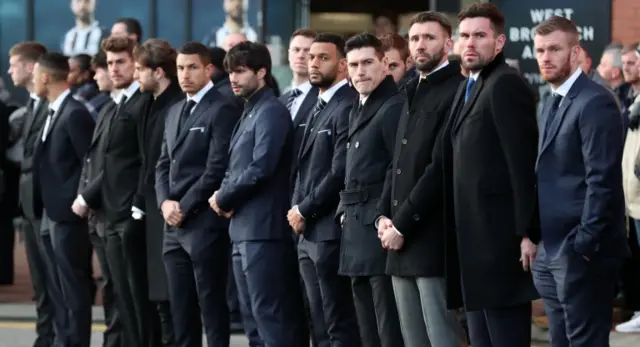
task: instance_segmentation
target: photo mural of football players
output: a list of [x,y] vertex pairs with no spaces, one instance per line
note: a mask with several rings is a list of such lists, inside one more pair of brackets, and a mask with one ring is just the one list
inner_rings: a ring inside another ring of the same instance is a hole
[[71,11],[75,18],[75,25],[64,34],[61,49],[66,56],[74,56],[78,54],[82,54],[95,55],[99,50],[100,43],[103,37],[109,34],[104,28],[101,28],[99,23],[95,18],[96,4],[97,0],[69,0]]
[[[249,0],[193,0],[193,9],[203,9],[210,6],[204,2],[213,3],[217,6],[222,5],[224,17],[220,19],[223,24],[212,27],[203,40],[204,44],[210,47],[222,47],[225,38],[231,34],[243,34],[248,41],[256,42],[258,38],[257,32],[249,21],[248,18],[255,18],[258,16],[248,16],[249,10]],[[251,1],[253,6],[253,12],[256,12],[257,6],[257,1]],[[211,18],[210,11],[197,11],[196,13],[200,12]],[[203,6],[200,6],[201,2]]]

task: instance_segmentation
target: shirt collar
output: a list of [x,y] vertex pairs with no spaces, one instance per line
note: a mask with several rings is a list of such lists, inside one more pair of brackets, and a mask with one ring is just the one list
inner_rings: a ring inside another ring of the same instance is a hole
[[70,95],[70,89],[66,89],[63,93],[61,93],[55,101],[50,104],[49,108],[55,112],[53,113],[57,113],[66,97]]
[[213,84],[210,80],[205,86],[192,97],[187,96],[187,101],[193,101],[197,104],[201,101],[204,96],[215,86]]
[[119,101],[120,97],[120,96],[122,92],[121,90],[113,90],[110,92],[110,96],[113,101],[117,103]]
[[312,87],[310,83],[310,82],[306,81],[308,82],[303,83],[296,87],[293,86],[293,84],[292,82],[291,89],[291,90],[296,89],[300,90],[302,96],[304,96],[310,91]]
[[575,72],[556,89],[552,87],[551,88],[551,92],[555,94],[557,94],[563,97],[565,97],[568,93],[572,86],[578,78],[582,72],[581,68],[577,68]]
[[472,80],[477,81],[477,79],[478,79],[481,72],[481,71],[482,70],[478,71],[469,75],[469,78],[474,79]]
[[449,65],[449,60],[444,60],[446,61],[442,63],[426,75],[428,76],[444,68]]
[[327,90],[323,93],[319,92],[319,98],[321,98],[325,103],[329,103],[329,102],[336,92],[343,86],[347,84],[347,79],[345,78]]
[[39,102],[40,101],[40,97],[36,94],[32,92],[31,94],[30,92],[30,98],[34,100],[35,102]]
[[140,85],[138,81],[134,81],[125,89],[120,91],[119,95],[117,96],[118,100],[118,104],[121,101],[123,96],[126,96],[127,100],[128,101],[139,88]]

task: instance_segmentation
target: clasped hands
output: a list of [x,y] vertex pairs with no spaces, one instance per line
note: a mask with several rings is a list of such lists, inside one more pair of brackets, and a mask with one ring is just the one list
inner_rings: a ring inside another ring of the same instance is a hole
[[182,222],[184,218],[184,215],[180,207],[179,202],[171,200],[167,200],[162,203],[161,208],[162,214],[164,219],[168,225],[175,227],[179,226]]
[[77,197],[74,201],[71,208],[72,208],[73,213],[77,215],[78,217],[85,218],[87,217],[89,213],[89,209],[86,205],[81,203],[79,199],[79,197]]
[[378,223],[377,229],[378,233],[378,237],[381,241],[382,246],[384,249],[396,251],[400,250],[403,246],[404,242],[404,236],[398,231],[396,229],[392,222],[389,218],[383,216],[379,218]]
[[234,212],[233,210],[228,212],[222,210],[218,205],[217,201],[217,197],[218,191],[215,191],[213,195],[209,198],[208,202],[209,202],[210,206],[218,215],[223,217],[229,219],[233,216]]
[[299,211],[297,204],[296,206],[294,206],[288,211],[287,215],[287,219],[294,232],[299,235],[303,233],[305,226],[305,220],[304,218]]

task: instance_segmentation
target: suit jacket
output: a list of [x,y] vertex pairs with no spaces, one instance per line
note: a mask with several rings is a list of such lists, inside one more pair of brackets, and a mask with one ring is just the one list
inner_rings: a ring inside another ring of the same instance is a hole
[[217,215],[209,206],[208,200],[220,186],[227,168],[229,144],[233,128],[238,120],[239,112],[228,99],[213,88],[199,101],[178,133],[177,131],[181,110],[186,102],[186,98],[172,106],[169,110],[166,120],[161,152],[156,169],[156,191],[158,208],[167,200],[178,201],[182,212],[185,216],[180,228],[186,229],[209,228],[226,230],[228,223],[225,219]]
[[356,100],[349,116],[349,127],[346,148],[346,169],[344,190],[340,194],[340,203],[336,217],[344,216],[341,247],[346,251],[341,252],[339,274],[351,276],[378,276],[385,275],[386,253],[381,244],[374,226],[374,222],[379,213],[378,205],[393,154],[394,139],[400,114],[405,98],[399,91],[391,76],[387,76],[382,82],[368,97],[364,105],[360,107],[360,101]]
[[241,111],[244,107],[244,100],[240,97],[236,96],[233,91],[227,74],[226,74],[213,81],[215,87],[222,95],[226,97]]
[[[317,102],[319,91],[317,87],[312,87],[306,95],[293,120],[293,126],[294,132],[292,150],[293,152],[291,172],[291,192],[293,193],[298,165],[298,155],[306,127],[306,123],[307,119]],[[288,91],[278,98],[285,106],[292,91]]]
[[349,126],[349,114],[357,97],[357,93],[346,84],[336,91],[325,107],[316,117],[311,128],[305,126],[305,134],[298,155],[298,167],[292,200],[292,205],[297,205],[300,212],[305,219],[305,228],[303,236],[307,240],[315,242],[334,240],[339,240],[341,236],[341,230],[334,218],[336,210],[340,200],[339,193],[344,187],[347,141]]
[[23,159],[21,165],[21,170],[22,174],[20,180],[20,202],[24,215],[28,218],[33,219],[41,215],[41,208],[42,202],[33,200],[37,197],[34,190],[33,161],[36,146],[39,141],[38,136],[41,132],[47,117],[48,107],[48,103],[45,99],[41,99],[38,106],[33,113],[26,112],[22,135],[23,141]]
[[48,218],[57,223],[78,221],[80,218],[73,213],[71,207],[75,199],[85,156],[90,145],[95,123],[91,115],[83,104],[68,95],[62,103],[56,115],[51,122],[46,139],[43,143],[41,139],[44,129],[42,129],[34,157],[34,170],[36,190],[42,202],[42,206],[46,211]]
[[[443,152],[446,224],[448,229],[446,246],[447,266],[448,297],[451,306],[462,305],[459,289],[463,290],[466,308],[470,310],[487,309],[523,304],[539,297],[533,285],[531,274],[523,271],[520,261],[520,244],[523,237],[528,237],[535,243],[539,238],[539,219],[537,207],[535,168],[538,134],[537,130],[535,96],[524,79],[504,62],[504,56],[501,52],[481,72],[471,91],[468,102],[464,103],[467,79],[460,84],[452,108],[452,113],[443,136]],[[460,288],[461,276],[465,285]]]
[[292,123],[288,110],[279,102],[272,89],[265,86],[253,94],[248,100],[241,118],[234,130],[229,150],[229,167],[216,198],[219,207],[225,211],[235,211],[229,226],[229,234],[233,241],[291,240],[291,231],[286,216],[290,206],[290,183],[289,179],[291,159]]
[[[581,73],[561,102],[557,111],[546,132],[546,138],[541,133],[537,166],[537,185],[540,204],[540,223],[545,250],[552,257],[559,253],[574,252],[592,259],[603,257],[624,257],[630,255],[626,238],[625,205],[622,184],[622,169],[623,127],[617,102],[607,90]],[[540,129],[545,129],[546,119],[549,115],[549,105],[543,111],[539,121]]]
[[458,62],[450,61],[449,65],[429,75],[424,81],[419,76],[408,82],[406,92],[408,99],[402,110],[395,142],[392,166],[385,182],[384,192],[381,201],[381,214],[391,219],[395,227],[403,234],[405,242],[401,250],[388,252],[386,267],[387,273],[396,276],[443,277],[445,268],[445,256],[444,252],[445,232],[443,201],[441,148],[438,144],[442,139],[443,129],[450,115],[453,101],[459,85],[463,80]]
[[86,187],[82,193],[83,198],[93,210],[100,210],[104,216],[106,221],[110,223],[116,223],[129,220],[134,198],[138,190],[138,186],[142,161],[139,149],[137,130],[153,100],[152,94],[137,90],[109,121],[106,125],[107,131],[104,147],[104,163],[102,172],[91,184]]

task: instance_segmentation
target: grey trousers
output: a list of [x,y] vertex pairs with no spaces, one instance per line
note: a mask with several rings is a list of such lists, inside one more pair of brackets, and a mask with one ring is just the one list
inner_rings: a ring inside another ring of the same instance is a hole
[[455,311],[446,309],[446,295],[445,279],[436,277],[399,277],[393,276],[392,280],[401,326],[405,347],[460,347],[467,346],[465,334],[457,319]]

